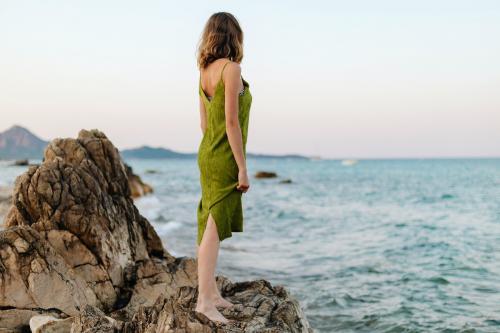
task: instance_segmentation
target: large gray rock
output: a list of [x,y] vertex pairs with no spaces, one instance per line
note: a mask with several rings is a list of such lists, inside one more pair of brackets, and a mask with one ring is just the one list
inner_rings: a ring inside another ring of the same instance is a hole
[[55,309],[69,315],[75,315],[83,305],[96,303],[96,295],[91,289],[87,288],[84,280],[72,270],[50,244],[44,240],[39,232],[32,228],[24,226],[20,226],[7,229],[0,233],[0,291],[0,308],[41,309]]
[[36,333],[66,333],[70,332],[74,320],[73,317],[68,318],[64,319],[60,319],[52,316],[42,315],[33,316],[30,320],[30,326],[31,332]]
[[163,294],[157,300],[153,306],[141,307],[135,314],[132,319],[123,324],[122,331],[128,333],[165,332],[169,333],[180,332],[192,333],[199,332],[229,332],[236,333],[253,332],[257,333],[300,332],[307,333],[312,331],[297,301],[291,297],[283,287],[278,286],[274,287],[268,282],[264,280],[236,283],[232,283],[226,278],[219,276],[217,281],[223,295],[236,305],[232,308],[221,311],[231,322],[226,325],[216,324],[203,315],[194,311],[197,295],[197,288],[187,286],[179,288],[174,295],[167,297]]
[[127,174],[130,191],[132,198],[136,198],[141,197],[148,194],[153,193],[153,188],[148,184],[144,183],[140,176],[136,175],[133,171],[132,167],[127,164],[124,164],[126,171]]
[[129,287],[135,284],[138,272],[151,261],[152,256],[171,261],[175,261],[163,248],[159,237],[145,218],[141,216],[132,201],[125,169],[117,150],[101,132],[81,130],[78,139],[55,139],[45,148],[44,161],[40,166],[33,166],[16,180],[12,207],[6,218],[5,224],[7,228],[14,226],[28,226],[40,233],[42,238],[63,258],[65,264],[86,282],[86,287],[92,290],[97,299],[92,304],[110,312],[122,302],[128,303]]
[[[117,150],[102,132],[81,130],[77,139],[55,139],[47,146],[43,163],[38,166],[33,166],[16,180],[11,207],[5,221],[6,229],[0,232],[0,330],[22,331],[27,329],[30,318],[36,315],[48,315],[65,321],[54,321],[37,326],[38,332],[49,332],[71,323],[73,332],[200,332],[213,330],[215,326],[204,316],[193,311],[197,293],[196,259],[190,258],[175,258],[164,249],[161,241],[149,222],[139,213],[132,200],[126,169]],[[309,332],[308,324],[297,302],[281,287],[272,287],[266,280],[233,284],[224,277],[217,277],[222,294],[238,304],[233,310],[225,310],[226,317],[238,320],[236,325],[216,328],[221,332]]]

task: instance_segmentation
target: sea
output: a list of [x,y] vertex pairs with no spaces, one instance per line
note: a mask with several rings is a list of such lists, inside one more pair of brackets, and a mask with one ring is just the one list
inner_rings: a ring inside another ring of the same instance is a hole
[[[250,190],[243,195],[244,230],[221,242],[217,273],[236,281],[267,279],[274,285],[284,285],[298,300],[315,332],[448,332],[500,332],[500,159],[422,159],[349,161],[288,158],[249,158]],[[196,159],[165,159],[161,160],[127,160],[135,172],[154,188],[154,194],[136,200],[137,208],[154,226],[168,251],[175,256],[194,256],[196,249],[196,210],[201,193]],[[0,163],[0,185],[11,185],[16,175],[24,171],[24,167],[12,167]],[[259,171],[277,172],[277,178],[259,179],[252,176]]]

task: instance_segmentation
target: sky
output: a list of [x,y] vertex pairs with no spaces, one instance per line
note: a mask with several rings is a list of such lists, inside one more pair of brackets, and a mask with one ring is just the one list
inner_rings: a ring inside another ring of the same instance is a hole
[[161,146],[183,152],[196,152],[201,139],[196,49],[203,26],[210,15],[218,11],[229,11],[238,18],[245,34],[242,76],[249,82],[253,100],[250,116],[247,151],[257,153],[282,154],[295,153],[326,158],[400,158],[500,156],[500,2],[479,0],[363,1],[123,1],[46,1],[0,0],[0,132],[15,124],[25,126],[44,139],[59,137],[75,137],[80,129],[100,128],[120,149],[144,145]]

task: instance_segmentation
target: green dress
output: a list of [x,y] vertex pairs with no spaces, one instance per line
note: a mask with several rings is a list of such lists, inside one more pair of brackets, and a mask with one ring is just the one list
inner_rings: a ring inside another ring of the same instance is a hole
[[[217,227],[219,241],[232,236],[232,232],[243,232],[242,192],[236,189],[238,182],[238,167],[228,140],[226,132],[225,113],[225,89],[222,74],[229,61],[223,67],[214,94],[210,100],[202,89],[200,74],[199,92],[204,104],[207,116],[207,126],[198,150],[198,165],[200,173],[201,195],[197,210],[198,230],[197,244],[200,244],[205,230],[209,213],[211,213]],[[246,158],[246,145],[250,110],[252,99],[249,89],[249,83],[242,78],[244,88],[239,95],[239,108],[238,117],[242,134],[243,150]]]

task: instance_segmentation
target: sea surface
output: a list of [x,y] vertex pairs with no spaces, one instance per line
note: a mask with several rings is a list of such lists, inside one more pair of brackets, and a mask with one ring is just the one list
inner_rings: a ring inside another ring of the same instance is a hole
[[[300,302],[313,328],[319,332],[500,332],[500,159],[361,160],[355,165],[345,165],[335,160],[279,159],[249,159],[248,166],[251,175],[261,170],[278,172],[278,179],[251,179],[250,191],[243,195],[244,217],[244,232],[222,241],[217,273],[235,280],[266,279],[273,284],[285,285]],[[154,187],[155,194],[136,200],[140,212],[152,222],[168,250],[175,256],[194,256],[196,243],[196,210],[200,197],[199,173],[195,159],[169,159],[165,160],[131,160],[127,161],[143,179]],[[25,169],[0,164],[0,186],[12,184],[14,177]],[[279,183],[284,179],[292,179],[290,184]]]

